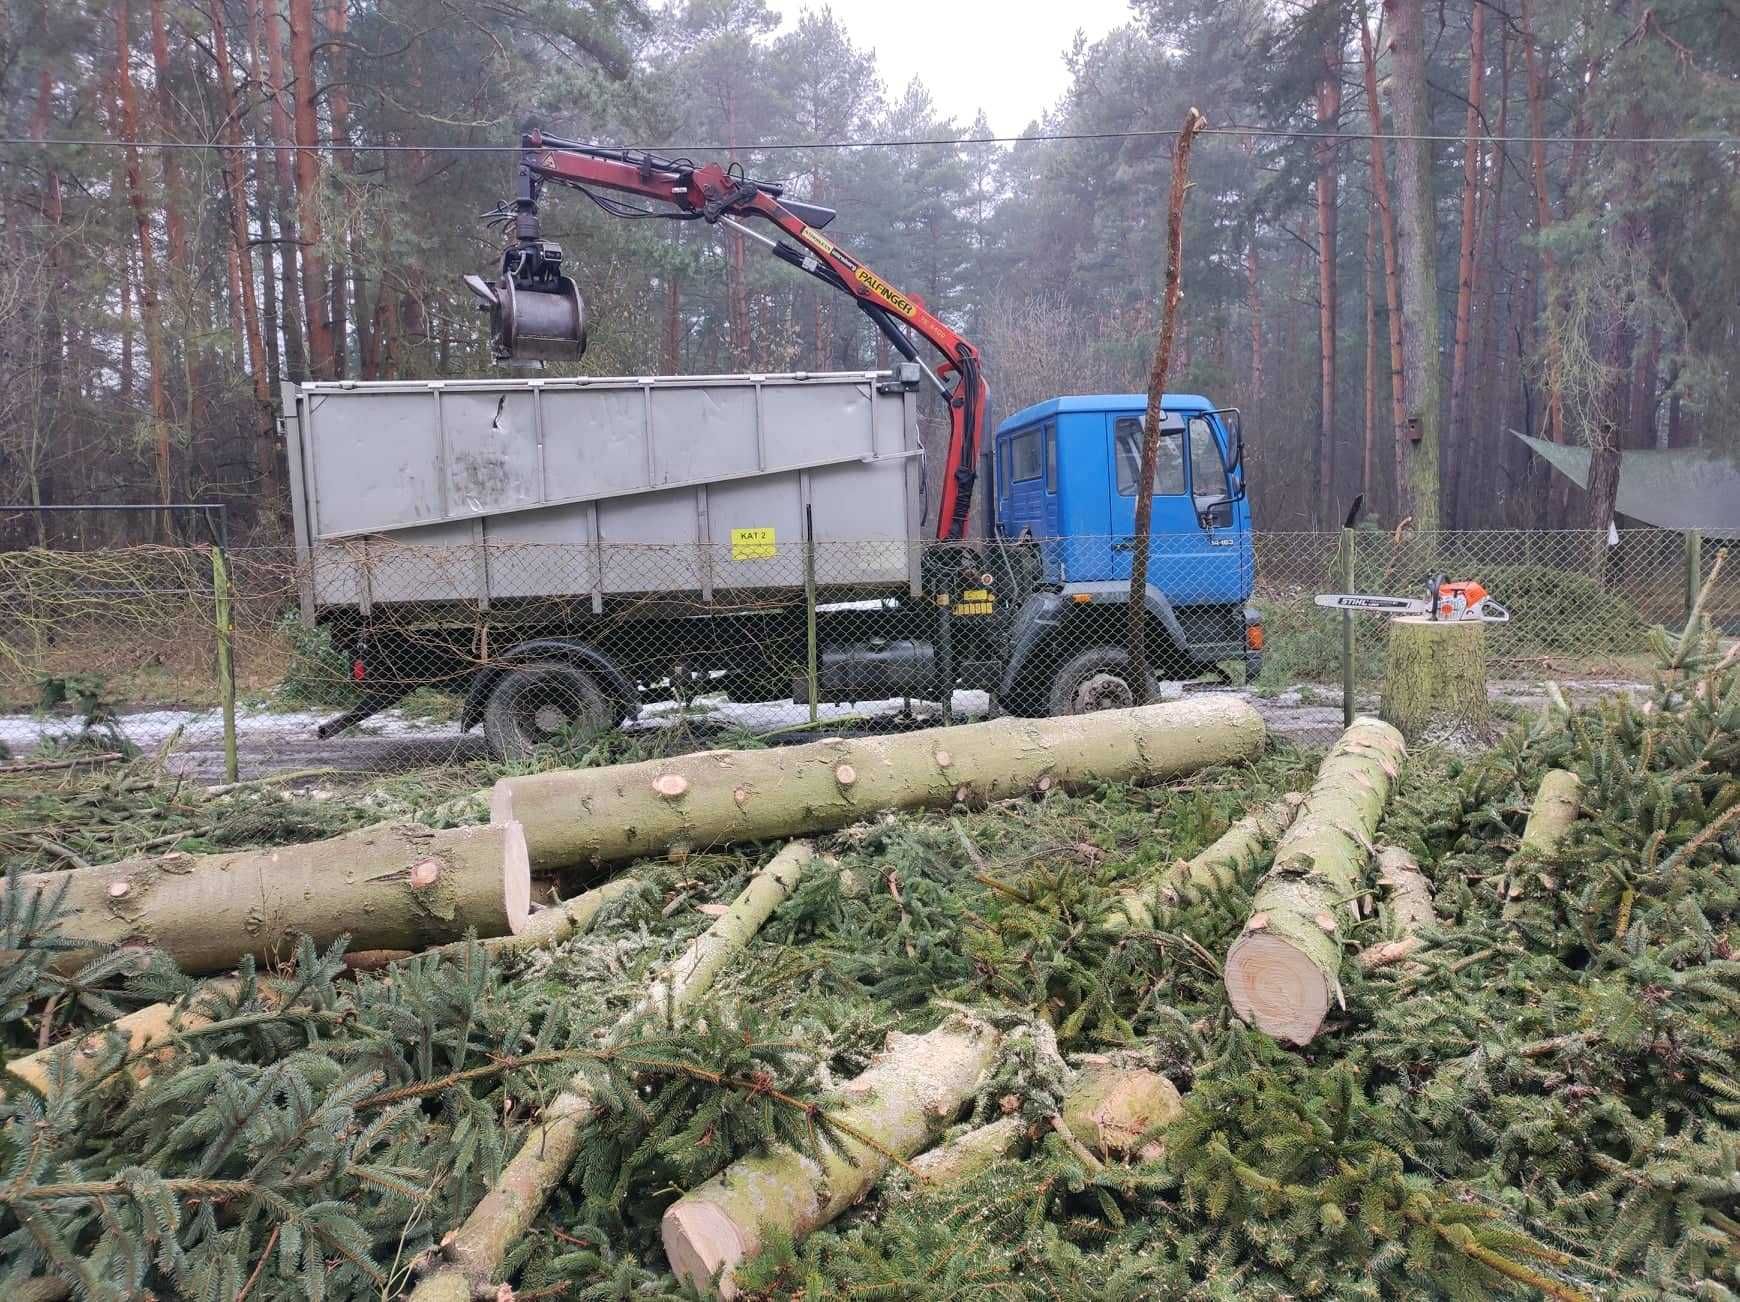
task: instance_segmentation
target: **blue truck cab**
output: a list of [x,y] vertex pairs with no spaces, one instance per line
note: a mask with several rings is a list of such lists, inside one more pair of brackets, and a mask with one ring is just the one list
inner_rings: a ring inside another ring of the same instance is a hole
[[[1067,713],[1119,704],[1129,686],[1117,676],[1126,665],[1124,605],[1128,598],[1145,395],[1120,394],[1056,397],[1021,410],[998,426],[993,447],[995,533],[1003,544],[1026,544],[1040,570],[1038,589],[1015,616],[1011,668],[1000,695],[1019,713]],[[1147,590],[1149,660],[1159,678],[1192,678],[1235,659],[1246,665],[1247,682],[1260,669],[1262,637],[1259,615],[1248,605],[1254,584],[1254,558],[1238,413],[1193,394],[1166,394],[1154,481]]]

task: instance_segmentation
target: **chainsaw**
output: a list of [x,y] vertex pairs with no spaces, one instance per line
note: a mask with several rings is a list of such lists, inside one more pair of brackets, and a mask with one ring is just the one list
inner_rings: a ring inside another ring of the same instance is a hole
[[1433,620],[1446,622],[1469,621],[1501,623],[1510,621],[1510,612],[1490,597],[1478,580],[1448,581],[1444,575],[1435,575],[1428,582],[1425,598],[1340,593],[1319,595],[1314,598],[1316,606],[1346,611],[1396,615],[1427,615]]

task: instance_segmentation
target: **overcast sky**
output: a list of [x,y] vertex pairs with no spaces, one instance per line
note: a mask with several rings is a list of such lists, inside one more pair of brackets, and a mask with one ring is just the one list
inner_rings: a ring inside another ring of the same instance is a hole
[[[833,11],[850,33],[855,44],[875,49],[879,71],[891,95],[897,94],[914,75],[921,78],[944,114],[953,115],[961,126],[970,125],[978,109],[983,108],[996,135],[1016,134],[1060,96],[1069,83],[1063,57],[1079,27],[1092,41],[1128,19],[1128,0],[889,0],[832,0]],[[788,27],[804,8],[821,8],[821,0],[770,0],[770,6],[784,17]]]

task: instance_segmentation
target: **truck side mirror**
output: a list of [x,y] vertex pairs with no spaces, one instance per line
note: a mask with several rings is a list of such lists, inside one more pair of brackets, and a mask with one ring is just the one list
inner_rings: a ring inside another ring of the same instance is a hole
[[1234,498],[1224,496],[1207,502],[1199,507],[1198,516],[1201,527],[1206,529],[1231,527],[1233,520],[1233,506]]

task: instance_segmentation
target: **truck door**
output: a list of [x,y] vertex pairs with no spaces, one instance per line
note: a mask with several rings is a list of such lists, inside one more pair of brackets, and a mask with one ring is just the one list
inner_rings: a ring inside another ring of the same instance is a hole
[[[1189,491],[1184,421],[1174,412],[1165,412],[1154,475],[1148,581],[1165,592],[1175,605],[1187,603],[1189,561],[1201,549],[1192,534],[1200,535]],[[1139,415],[1108,415],[1106,419],[1113,474],[1108,477],[1109,505],[1109,578],[1127,581],[1131,573],[1136,489],[1141,459],[1143,418]]]
[[1231,500],[1230,483],[1225,461],[1225,447],[1216,417],[1195,413],[1188,418],[1188,451],[1192,499],[1204,545],[1192,567],[1201,580],[1191,601],[1218,605],[1244,602],[1249,592],[1254,571],[1254,557],[1248,524],[1248,503]]
[[[1214,423],[1208,416],[1165,412],[1156,467],[1151,528],[1149,582],[1163,591],[1174,606],[1239,603],[1249,588],[1243,581],[1247,532],[1238,528],[1240,502],[1217,509],[1215,522],[1205,527],[1201,519],[1202,508],[1227,494],[1227,475]],[[1141,453],[1142,416],[1110,416],[1115,472],[1111,485],[1111,525],[1115,578],[1129,579],[1136,485]]]

